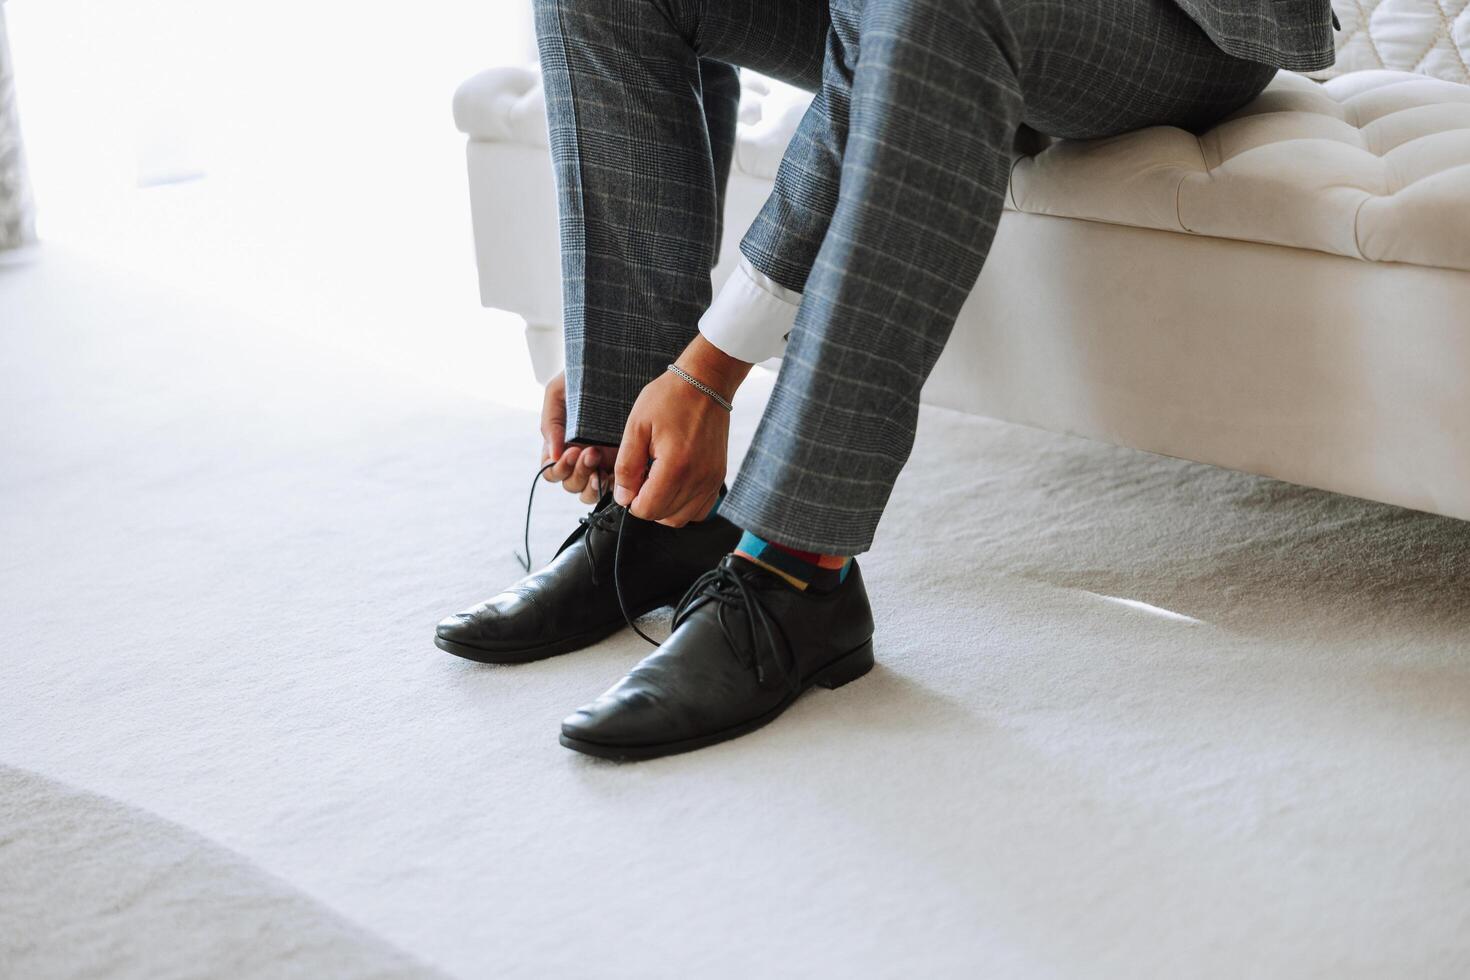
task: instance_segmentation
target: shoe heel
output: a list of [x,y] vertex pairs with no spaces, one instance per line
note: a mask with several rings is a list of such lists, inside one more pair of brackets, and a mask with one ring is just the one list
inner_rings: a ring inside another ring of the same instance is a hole
[[875,663],[871,638],[864,643],[827,666],[814,678],[813,683],[827,689],[835,689],[861,677],[871,670]]

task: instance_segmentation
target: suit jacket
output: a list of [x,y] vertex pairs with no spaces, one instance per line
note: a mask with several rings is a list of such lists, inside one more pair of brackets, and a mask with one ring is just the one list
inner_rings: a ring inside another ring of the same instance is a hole
[[1340,29],[1329,0],[1175,0],[1221,49],[1238,57],[1292,70],[1309,71],[1330,67],[1335,61],[1334,27]]

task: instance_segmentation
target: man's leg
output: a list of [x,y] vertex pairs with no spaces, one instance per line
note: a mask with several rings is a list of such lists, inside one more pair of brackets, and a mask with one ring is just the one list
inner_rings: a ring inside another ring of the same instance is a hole
[[1262,88],[1275,71],[1222,53],[1170,0],[832,0],[833,31],[855,64],[838,204],[811,271],[777,384],[742,470],[720,510],[735,523],[771,541],[810,552],[852,554],[867,550],[894,482],[912,449],[920,391],[983,264],[1002,209],[1014,134],[1023,121],[1045,134],[1067,137],[1101,136],[1153,124],[1201,125],[1239,106]]
[[[814,260],[775,390],[748,455],[720,513],[763,540],[814,554],[850,555],[867,549],[896,477],[913,445],[919,392],[982,265],[1000,216],[1014,137],[1022,122],[1052,136],[1098,136],[1150,124],[1201,125],[1241,105],[1263,87],[1275,71],[1223,54],[1168,0],[831,0],[834,31],[853,70],[836,208]],[[810,685],[835,687],[861,676],[873,665],[873,622],[858,566],[828,591],[797,590],[756,562],[732,554],[682,602],[671,637],[608,692],[563,721],[562,744],[595,755],[641,759],[693,749],[737,736],[769,722]]]
[[[811,88],[817,81],[828,23],[825,0],[537,0],[536,12],[555,171],[560,195],[567,350],[567,432],[570,441],[617,444],[634,398],[686,347],[709,300],[709,275],[719,243],[724,187],[733,151],[739,92],[735,61]],[[623,626],[625,611],[635,615],[674,602],[739,541],[741,531],[716,515],[679,529],[625,517],[604,498],[546,566],[465,612],[448,617],[436,627],[436,645],[459,656],[496,663],[521,662],[583,649]]]
[[640,391],[689,343],[710,300],[710,275],[720,240],[723,189],[732,156],[739,89],[734,63],[810,88],[819,81],[828,22],[825,0],[536,0],[536,19],[561,220],[569,441],[618,444],[627,414]]
[[786,289],[802,292],[837,205],[843,153],[847,140],[853,69],[856,55],[852,18],[840,1],[831,5],[835,29],[828,31],[819,88],[785,151],[771,193],[740,243],[741,254],[758,270]]

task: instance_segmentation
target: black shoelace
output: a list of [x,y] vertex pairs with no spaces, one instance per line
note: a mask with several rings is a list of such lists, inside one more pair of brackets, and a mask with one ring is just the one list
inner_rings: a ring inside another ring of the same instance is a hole
[[[595,509],[579,518],[579,523],[585,527],[581,542],[593,583],[599,585],[595,551],[593,543],[593,532],[599,530],[614,530],[612,522],[616,521],[613,563],[613,586],[620,610],[627,624],[642,638],[656,648],[662,644],[643,632],[629,612],[624,598],[619,576],[624,526],[628,509],[612,501],[600,509]],[[533,480],[528,497],[523,537],[524,553],[513,552],[524,570],[529,574],[532,566],[529,538],[529,531],[535,491],[545,472],[556,464],[555,459],[539,468]]]
[[[781,628],[752,589],[746,578],[723,561],[719,565],[703,574],[692,584],[676,607],[672,623],[674,630],[698,608],[710,602],[719,603],[716,618],[729,646],[749,669],[753,669],[761,686],[767,686],[771,673],[760,654],[762,647],[758,640],[765,639],[764,649],[769,651],[770,666],[779,674],[779,679],[795,691],[799,685],[799,675],[793,654]],[[738,643],[725,614],[726,607],[745,613],[747,646],[743,647]],[[740,652],[743,648],[750,650],[750,659],[745,661]]]
[[[763,638],[773,667],[787,684],[795,689],[799,675],[792,652],[779,625],[756,596],[745,579],[723,562],[701,575],[687,590],[675,607],[671,628],[675,629],[698,608],[710,602],[719,603],[716,618],[729,645],[739,655],[741,648],[725,615],[726,607],[745,611],[750,661],[742,661],[746,667],[755,671],[758,683],[765,687],[770,673],[759,654]],[[594,585],[598,582],[596,557],[592,540],[595,530],[615,530],[612,582],[620,610],[628,626],[655,649],[662,644],[641,630],[630,614],[622,592],[619,574],[627,508],[611,502],[600,509],[595,509],[578,519],[585,529],[581,541]],[[528,497],[523,536],[524,552],[513,552],[523,568],[528,574],[532,567],[529,532],[535,490],[545,472],[556,464],[552,461],[541,467],[533,479]]]

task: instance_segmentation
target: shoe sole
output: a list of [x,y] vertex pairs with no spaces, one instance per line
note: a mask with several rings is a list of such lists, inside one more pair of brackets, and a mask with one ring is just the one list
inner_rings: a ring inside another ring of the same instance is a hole
[[631,746],[605,744],[571,737],[564,733],[560,734],[560,743],[567,748],[592,756],[619,761],[639,761],[692,751],[739,737],[754,731],[773,721],[813,685],[833,690],[862,677],[872,669],[875,664],[871,639],[829,662],[806,679],[799,690],[767,712],[748,721],[704,736],[665,743]]
[[[512,649],[485,649],[456,642],[436,635],[433,642],[439,649],[459,657],[481,663],[505,665],[528,663],[583,649],[611,636],[628,625],[621,619],[613,624],[541,645]],[[682,592],[670,598],[666,597],[631,611],[632,618],[636,619],[648,613],[678,601]]]

